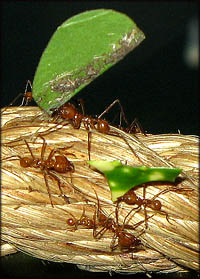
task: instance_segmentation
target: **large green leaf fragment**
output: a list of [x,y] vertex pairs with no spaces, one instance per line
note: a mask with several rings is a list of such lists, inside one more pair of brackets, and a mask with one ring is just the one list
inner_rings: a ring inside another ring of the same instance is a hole
[[49,114],[51,115],[54,109],[59,107],[68,101],[73,96],[93,80],[120,60],[140,43],[145,37],[143,33],[127,15],[108,9],[98,9],[84,12],[72,17],[59,26],[53,35],[42,55],[34,77],[33,86],[33,97],[37,104]]
[[115,202],[118,198],[122,196],[132,188],[136,186],[140,185],[144,183],[156,181],[164,181],[175,182],[175,180],[182,170],[177,168],[173,168],[157,167],[149,168],[145,166],[138,167],[134,167],[125,165],[122,165],[120,161],[111,161],[113,162],[105,161],[88,161],[89,164],[97,169],[105,175],[108,181],[109,186],[111,190],[112,196],[112,201]]

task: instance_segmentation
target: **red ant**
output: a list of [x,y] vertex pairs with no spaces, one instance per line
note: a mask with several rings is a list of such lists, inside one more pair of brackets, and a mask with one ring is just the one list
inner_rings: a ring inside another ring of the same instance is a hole
[[[119,100],[117,99],[107,107],[97,118],[93,118],[89,116],[84,115],[84,111],[82,99],[81,101],[82,113],[78,112],[73,104],[72,104],[68,102],[57,109],[53,112],[52,116],[56,115],[61,117],[61,118],[65,120],[69,120],[74,129],[79,129],[82,123],[87,131],[89,131],[88,134],[88,151],[89,161],[90,159],[90,133],[91,135],[90,129],[93,129],[101,133],[108,134],[110,131],[110,126],[107,120],[101,118],[104,114],[108,112],[116,103],[118,103],[120,107],[120,128],[123,130],[121,127],[121,123],[122,119],[123,118],[127,125],[129,121],[127,121],[121,104]],[[136,124],[136,120],[134,120],[127,130],[130,134],[131,133],[133,132],[133,128]],[[139,126],[137,126],[137,133],[139,130]]]
[[[125,229],[134,230],[139,226],[145,221],[141,221],[134,225],[134,226],[126,224],[126,221],[129,215],[132,213],[133,209],[128,213],[124,219],[123,224],[124,225],[119,225],[118,218],[118,204],[115,210],[116,220],[116,222],[113,218],[109,217],[106,217],[104,213],[100,210],[100,204],[96,191],[95,192],[95,193],[97,197],[97,215],[98,225],[104,227],[96,233],[96,225],[94,226],[93,233],[93,237],[96,239],[100,239],[107,230],[114,233],[114,236],[110,245],[111,251],[115,250],[118,246],[119,247],[121,251],[125,252],[126,251],[130,252],[131,251],[135,251],[141,243],[140,239],[132,234],[125,231]],[[117,245],[115,245],[116,238],[118,241]],[[96,224],[96,220],[94,218],[94,224]],[[140,234],[140,235],[145,232],[143,230]],[[147,218],[151,218],[153,216],[151,216]]]
[[73,128],[78,129],[80,128],[81,124],[82,123],[83,123],[86,130],[94,129],[102,133],[108,133],[110,129],[108,122],[105,120],[104,120],[97,118],[93,118],[89,116],[83,116],[85,115],[77,111],[74,105],[68,102],[60,107],[60,108],[54,111],[54,113],[58,114],[62,119],[69,120],[73,127]]
[[143,198],[138,197],[133,189],[130,190],[121,197],[120,196],[117,200],[117,204],[121,203],[119,202],[124,202],[129,205],[137,205],[139,206],[134,209],[136,210],[139,208],[140,211],[142,204],[144,208],[145,220],[145,225],[147,230],[148,225],[147,221],[148,217],[147,216],[146,207],[148,207],[162,214],[166,215],[166,218],[169,223],[170,223],[168,215],[169,214],[162,210],[161,211],[162,205],[162,203],[158,200],[156,199],[159,195],[164,194],[171,191],[179,192],[180,191],[191,191],[188,189],[166,189],[162,191],[157,194],[151,199],[146,199],[145,197],[146,189],[146,185],[144,185],[143,188]]
[[[44,156],[47,144],[45,140],[42,136],[38,136],[43,140],[43,144],[41,150],[41,156],[40,158],[36,158],[33,154],[33,153],[28,143],[24,138],[24,140],[29,152],[31,155],[31,157],[24,157],[17,155],[15,156],[19,157],[20,161],[20,166],[24,168],[30,167],[39,168],[43,173],[44,178],[48,193],[51,205],[54,207],[53,204],[51,197],[47,176],[51,177],[52,178],[57,182],[61,195],[63,195],[61,188],[60,180],[51,172],[55,171],[59,173],[74,172],[74,167],[73,163],[68,160],[64,155],[56,155],[54,160],[53,157],[57,151],[58,153],[60,149],[53,149],[46,160],[45,161]],[[74,154],[68,153],[66,153],[72,155]]]
[[76,230],[78,226],[82,226],[87,228],[88,229],[94,228],[94,223],[93,219],[91,219],[85,215],[85,209],[84,207],[83,212],[79,220],[78,221],[71,212],[70,215],[72,215],[72,218],[68,218],[67,221],[66,221],[69,226],[75,226]]
[[[20,107],[24,105],[26,106],[29,103],[33,100],[32,94],[32,85],[29,79],[26,84],[25,91],[24,93],[19,93],[9,105],[10,106],[11,106],[18,100],[20,96],[23,96],[22,102],[20,106]],[[28,91],[28,86],[30,86],[31,90],[31,91]],[[1,111],[4,112],[7,108],[8,106]]]
[[[119,246],[121,251],[126,252],[136,251],[138,250],[138,246],[141,246],[142,244],[139,238],[137,238],[145,232],[143,229],[137,237],[134,235],[125,231],[125,229],[134,230],[138,227],[143,223],[146,221],[144,220],[140,221],[133,226],[131,225],[126,224],[126,221],[128,217],[135,209],[130,210],[129,212],[124,219],[123,224],[121,225],[119,225],[118,217],[119,213],[118,212],[118,208],[119,204],[118,203],[115,210],[116,220],[116,224],[118,227],[116,228],[115,235],[111,244],[111,249],[112,251],[118,247],[116,246]],[[152,216],[147,217],[147,220],[153,217],[155,215],[150,215]],[[114,245],[117,238],[118,242],[117,245]]]

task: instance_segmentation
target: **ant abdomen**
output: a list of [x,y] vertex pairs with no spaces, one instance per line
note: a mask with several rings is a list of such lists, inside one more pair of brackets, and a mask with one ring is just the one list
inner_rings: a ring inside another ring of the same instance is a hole
[[107,121],[105,120],[98,119],[97,126],[97,130],[102,133],[108,133],[110,129],[110,127]]
[[155,200],[151,201],[151,202],[149,206],[151,208],[154,210],[160,210],[162,206],[161,202],[158,200]]
[[68,218],[66,222],[67,224],[67,225],[71,226],[75,226],[76,224],[76,220],[72,218]]
[[140,239],[139,239],[133,235],[129,233],[125,232],[121,231],[123,232],[118,233],[118,244],[120,248],[121,251],[125,251],[129,250],[130,251],[132,249],[136,249],[136,247],[138,247],[141,243]]
[[27,157],[24,157],[20,158],[20,166],[26,168],[26,167],[30,167],[30,166],[32,162],[32,158]]
[[56,171],[60,173],[66,173],[64,172],[69,171],[73,172],[74,171],[74,167],[72,163],[64,156],[58,155],[59,156],[55,156],[55,161],[53,166],[51,167]]

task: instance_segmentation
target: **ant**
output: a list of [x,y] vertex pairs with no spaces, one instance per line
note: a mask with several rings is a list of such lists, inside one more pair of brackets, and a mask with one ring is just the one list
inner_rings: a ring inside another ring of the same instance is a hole
[[156,199],[159,195],[164,194],[171,191],[177,192],[188,191],[192,191],[188,189],[166,189],[162,191],[157,194],[151,199],[147,199],[145,198],[146,190],[146,185],[143,185],[143,198],[138,197],[133,189],[130,190],[122,196],[117,199],[117,204],[121,203],[119,202],[124,202],[129,205],[135,205],[139,206],[134,209],[136,210],[139,208],[140,211],[142,204],[144,208],[145,220],[145,224],[146,230],[148,227],[147,219],[148,220],[147,214],[146,207],[148,207],[160,213],[165,215],[168,222],[170,223],[168,215],[168,213],[162,210],[161,211],[162,205],[162,203],[158,200]]
[[[90,139],[91,131],[89,130],[93,129],[101,133],[105,134],[109,134],[110,130],[110,126],[107,120],[101,118],[104,114],[108,112],[117,102],[120,107],[120,124],[119,128],[123,130],[121,127],[122,117],[128,126],[128,122],[126,119],[124,111],[119,99],[117,99],[107,107],[97,118],[93,118],[90,116],[86,116],[84,112],[83,102],[81,99],[80,102],[82,109],[82,113],[78,112],[74,105],[73,104],[68,102],[63,105],[59,108],[54,110],[52,116],[59,116],[63,119],[65,120],[69,120],[69,121],[74,129],[80,129],[81,124],[82,122],[85,128],[88,132],[88,156],[90,161]],[[130,126],[126,129],[123,129],[130,133],[133,133],[133,129],[136,124],[136,120],[134,120]],[[140,128],[139,124],[136,131],[139,132],[143,132]]]
[[[19,93],[9,105],[10,106],[11,106],[18,100],[20,96],[23,96],[22,102],[19,107],[23,106],[24,105],[26,106],[27,105],[33,100],[32,93],[32,85],[29,79],[26,84],[25,91],[24,93]],[[31,91],[28,91],[28,85],[31,89]],[[8,106],[1,111],[4,112],[7,108]]]
[[[115,235],[111,244],[111,249],[112,251],[118,247],[119,245],[120,250],[123,252],[129,252],[134,251],[134,252],[138,250],[138,246],[141,246],[142,244],[139,238],[139,236],[143,234],[145,232],[144,228],[137,237],[134,235],[130,233],[125,231],[125,229],[134,230],[138,227],[143,223],[146,221],[144,220],[140,221],[133,226],[131,225],[126,224],[126,221],[129,216],[135,209],[130,210],[129,212],[124,219],[123,224],[121,225],[119,225],[118,217],[119,215],[119,211],[118,207],[119,205],[118,203],[115,210],[117,229],[116,227]],[[147,217],[147,220],[153,217],[155,215],[152,215]],[[116,245],[115,244],[116,239],[118,241]]]
[[[119,225],[117,216],[116,218],[116,222],[117,226],[115,230],[115,235],[112,241],[111,245],[111,249],[112,251],[116,249],[119,245],[120,250],[123,252],[127,252],[136,251],[138,250],[138,246],[141,246],[142,244],[139,238],[139,236],[143,234],[144,232],[144,230],[142,230],[140,234],[136,237],[136,236],[130,233],[125,231],[125,227],[127,229],[135,229],[143,223],[145,222],[143,221],[141,221],[137,223],[133,226],[125,224],[126,219],[133,210],[131,210],[124,219],[124,221],[122,225]],[[115,242],[117,238],[117,243],[115,246]],[[151,216],[147,218],[150,218],[154,215]]]
[[[93,237],[96,239],[100,239],[104,234],[107,230],[114,233],[113,239],[112,240],[110,246],[111,251],[114,251],[118,246],[121,251],[126,252],[135,251],[141,244],[141,242],[139,238],[138,238],[144,231],[141,232],[139,236],[137,236],[137,237],[132,234],[125,231],[125,229],[134,230],[139,226],[145,221],[141,221],[134,225],[134,226],[126,224],[126,221],[130,214],[132,213],[133,209],[128,213],[124,219],[123,224],[119,226],[118,217],[118,205],[116,206],[115,213],[116,217],[116,221],[112,218],[110,217],[106,217],[104,213],[100,209],[100,204],[96,191],[95,192],[97,199],[97,212],[96,216],[98,221],[98,225],[102,227],[104,227],[97,232],[96,231],[96,225],[94,226],[93,233]],[[115,245],[116,239],[118,240],[117,245]],[[94,218],[94,224],[96,224],[96,220]],[[147,218],[151,218],[153,216],[151,216]]]
[[[73,163],[68,160],[64,155],[56,155],[54,160],[53,157],[55,153],[59,152],[59,149],[55,149],[51,150],[47,159],[45,161],[44,156],[47,144],[44,138],[40,135],[39,136],[43,141],[40,158],[36,158],[33,154],[33,153],[27,141],[24,139],[26,145],[28,150],[31,155],[31,157],[24,157],[17,155],[13,156],[15,157],[15,156],[19,157],[20,161],[20,166],[24,168],[32,167],[35,168],[39,168],[43,173],[44,178],[49,197],[52,208],[53,206],[54,208],[50,192],[49,184],[48,183],[47,176],[51,177],[53,179],[57,182],[61,195],[63,195],[63,193],[61,189],[61,184],[59,179],[51,171],[55,171],[59,173],[74,172],[74,167]],[[65,153],[67,154],[74,155],[70,153],[69,153]]]
[[94,223],[93,219],[91,219],[87,216],[85,214],[85,209],[84,207],[83,212],[80,218],[80,219],[77,220],[72,213],[68,213],[73,216],[71,217],[73,218],[68,218],[66,222],[67,222],[67,225],[71,226],[75,226],[76,230],[78,226],[82,226],[87,228],[88,229],[94,228]]

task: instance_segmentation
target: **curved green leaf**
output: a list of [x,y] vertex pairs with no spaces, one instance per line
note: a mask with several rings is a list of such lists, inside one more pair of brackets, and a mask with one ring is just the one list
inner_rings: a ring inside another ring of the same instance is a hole
[[88,161],[89,164],[97,169],[101,172],[103,172],[107,179],[110,188],[112,193],[112,201],[115,202],[118,197],[122,196],[132,188],[136,186],[140,185],[144,183],[156,181],[165,181],[174,182],[176,178],[181,172],[183,170],[176,168],[167,168],[161,167],[149,168],[145,166],[138,167],[134,167],[125,165],[122,165],[120,161],[114,161],[110,162],[106,161]]
[[120,60],[129,52],[137,46],[145,37],[143,33],[129,17],[124,14],[112,10],[100,9],[85,12],[72,17],[59,26],[53,35],[43,53],[36,71],[33,83],[33,97],[37,104],[48,113],[52,114],[54,108],[58,108],[93,80]]

